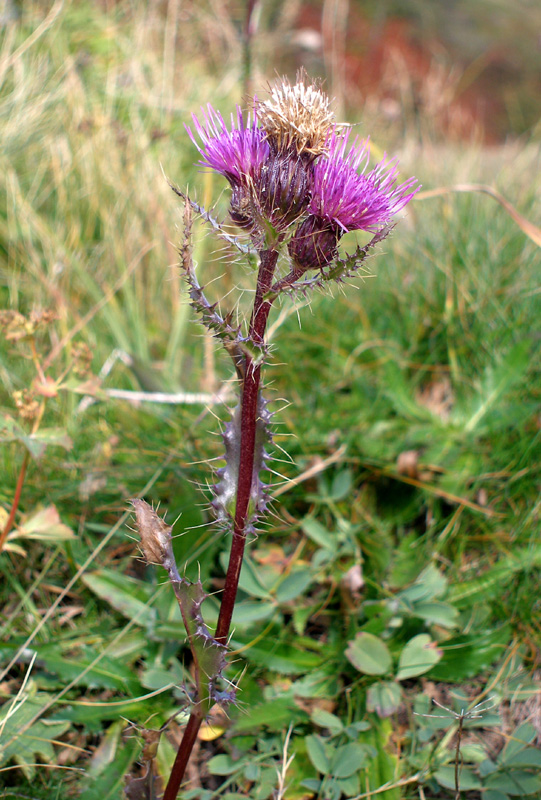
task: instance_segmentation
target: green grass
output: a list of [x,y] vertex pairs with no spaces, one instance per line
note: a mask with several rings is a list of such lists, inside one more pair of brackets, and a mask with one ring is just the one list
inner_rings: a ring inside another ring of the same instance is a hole
[[[538,249],[489,197],[454,194],[417,202],[369,264],[371,276],[312,299],[310,307],[283,306],[274,313],[273,360],[266,377],[278,434],[273,468],[294,482],[279,489],[271,518],[250,550],[231,647],[238,652],[229,677],[242,675],[239,707],[217,717],[194,765],[202,786],[185,791],[184,798],[269,798],[288,754],[296,754],[287,772],[285,797],[330,800],[381,790],[380,798],[451,797],[456,720],[413,715],[436,714],[423,690],[458,710],[475,698],[494,697],[495,706],[478,722],[503,733],[490,739],[479,726],[464,736],[463,789],[489,800],[538,792],[536,772],[535,730],[515,726],[534,717],[539,688],[531,678],[539,656],[539,464]],[[210,392],[230,377],[228,359],[208,345],[186,302],[176,264],[183,212],[162,173],[223,213],[227,203],[218,180],[198,172],[183,125],[206,100],[227,111],[239,97],[240,56],[234,26],[217,31],[204,8],[183,28],[144,4],[101,12],[89,4],[67,5],[31,45],[26,38],[42,19],[37,3],[2,34],[2,59],[14,62],[1,75],[0,289],[3,309],[54,309],[57,318],[36,332],[37,359],[57,384],[38,426],[51,439],[40,458],[30,460],[16,522],[21,534],[38,508],[53,505],[73,537],[55,523],[40,527],[39,537],[10,540],[24,550],[2,553],[1,662],[16,662],[0,682],[2,731],[0,785],[10,794],[56,797],[121,798],[124,774],[140,756],[140,740],[125,738],[123,718],[156,729],[183,704],[182,684],[189,683],[189,657],[174,600],[160,574],[138,562],[126,511],[128,499],[142,492],[177,523],[176,558],[212,592],[220,589],[227,543],[210,525],[205,484],[213,479],[206,460],[221,455],[220,422],[228,418],[225,406],[129,404],[97,392],[95,404],[80,406],[88,381],[119,350],[132,357],[131,367],[119,359],[103,377],[102,388]],[[486,151],[476,146],[419,145],[413,134],[402,146],[402,173],[418,175],[426,189],[468,181],[494,184],[529,220],[539,220],[539,146],[513,144]],[[230,262],[211,235],[197,223],[194,252],[205,282],[223,275],[209,290],[235,308],[234,289],[250,287],[250,271]],[[36,373],[29,340],[1,339],[0,350],[1,413],[17,419],[13,392],[32,388]],[[8,514],[26,449],[19,434],[2,444],[0,505]],[[180,716],[162,739],[157,768],[167,776]],[[74,345],[90,347],[91,371],[80,377],[73,372]],[[426,671],[410,656],[428,636],[437,660]],[[369,665],[368,634],[378,639],[383,667]],[[208,599],[205,618],[216,621],[217,599]],[[497,709],[509,700],[509,720],[504,728]],[[56,770],[59,765],[87,769],[87,775]],[[351,588],[360,566],[364,585]],[[291,740],[284,756],[284,736],[292,724]],[[67,433],[71,447],[53,445]]]

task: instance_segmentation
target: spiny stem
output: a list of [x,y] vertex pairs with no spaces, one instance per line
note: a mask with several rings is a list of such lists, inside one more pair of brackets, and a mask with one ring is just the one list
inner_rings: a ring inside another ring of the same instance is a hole
[[[250,357],[246,354],[246,366],[242,388],[241,409],[241,449],[237,485],[237,494],[233,535],[230,556],[215,637],[218,642],[225,644],[228,638],[242,564],[246,539],[246,525],[252,486],[261,366],[255,365]],[[277,250],[267,250],[260,253],[261,260],[253,311],[249,331],[249,339],[257,344],[262,344],[272,301],[263,299],[270,289],[278,255]]]
[[[226,644],[230,629],[246,541],[246,526],[252,487],[261,367],[255,364],[246,352],[241,393],[241,451],[237,483],[237,492],[233,536],[230,556],[215,638],[221,644]],[[264,299],[270,289],[278,257],[278,250],[268,250],[260,252],[260,266],[253,310],[249,328],[249,340],[256,344],[262,344],[272,300]],[[184,732],[167,786],[162,800],[175,800],[178,792],[203,719],[203,710],[198,696]]]

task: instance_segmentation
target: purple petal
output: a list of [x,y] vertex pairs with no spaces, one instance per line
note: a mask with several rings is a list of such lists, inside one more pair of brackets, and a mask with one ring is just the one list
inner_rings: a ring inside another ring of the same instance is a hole
[[269,156],[269,148],[264,132],[258,127],[255,111],[253,116],[249,113],[245,123],[241,108],[236,106],[236,118],[232,112],[230,129],[226,124],[221,114],[208,104],[207,109],[202,109],[203,124],[193,115],[193,122],[195,130],[202,142],[201,146],[190,128],[186,126],[187,133],[201,155],[200,165],[214,170],[225,176],[232,185],[246,184],[258,176],[262,165]]
[[375,232],[390,222],[392,216],[404,208],[418,190],[417,181],[413,177],[398,185],[398,168],[396,160],[389,160],[385,153],[381,162],[366,174],[369,157],[368,141],[357,143],[356,139],[348,151],[349,131],[342,135],[333,132],[328,144],[328,154],[315,162],[312,197],[308,210],[310,214],[326,219],[344,231],[360,229]]

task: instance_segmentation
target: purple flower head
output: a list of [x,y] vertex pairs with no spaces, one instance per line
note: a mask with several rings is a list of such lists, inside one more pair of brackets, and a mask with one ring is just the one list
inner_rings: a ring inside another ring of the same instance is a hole
[[188,134],[201,155],[199,164],[204,167],[208,167],[225,176],[233,187],[249,185],[251,181],[258,178],[262,166],[269,156],[269,148],[265,133],[258,127],[255,111],[253,117],[248,113],[246,124],[241,108],[237,105],[236,116],[231,114],[231,128],[228,128],[221,114],[208,103],[207,110],[203,110],[204,124],[200,123],[196,116],[192,116],[195,129],[202,142],[200,146],[190,128],[186,126]]
[[327,154],[315,162],[311,201],[308,207],[308,214],[325,219],[341,233],[354,230],[376,232],[389,223],[393,215],[405,207],[419,187],[412,189],[417,182],[414,177],[396,186],[398,171],[396,161],[387,159],[385,153],[382,161],[371,171],[366,173],[369,157],[368,142],[354,142],[347,153],[349,131],[340,135],[334,131],[329,140]]

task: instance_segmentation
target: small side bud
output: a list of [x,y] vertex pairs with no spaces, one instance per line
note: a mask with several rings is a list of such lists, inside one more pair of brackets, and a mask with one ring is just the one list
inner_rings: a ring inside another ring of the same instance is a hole
[[137,529],[141,539],[141,545],[145,559],[150,564],[159,564],[168,569],[173,560],[172,543],[172,526],[168,526],[149,504],[140,499],[134,499],[130,501],[135,511]]
[[340,238],[340,232],[325,219],[314,216],[308,216],[297,228],[294,235],[288,244],[288,251],[296,267],[306,271],[310,269],[321,269],[335,260],[338,254],[338,242]]

